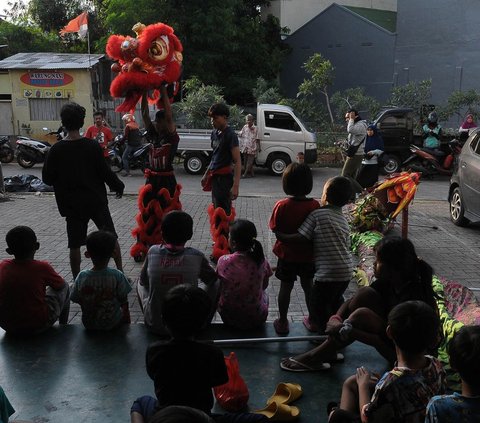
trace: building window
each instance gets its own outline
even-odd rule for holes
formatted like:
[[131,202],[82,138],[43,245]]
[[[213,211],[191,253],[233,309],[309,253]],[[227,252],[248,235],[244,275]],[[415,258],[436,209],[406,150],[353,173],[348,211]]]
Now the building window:
[[27,101],[29,102],[30,120],[33,121],[60,121],[60,111],[63,105],[70,101],[67,99],[43,99],[31,98]]

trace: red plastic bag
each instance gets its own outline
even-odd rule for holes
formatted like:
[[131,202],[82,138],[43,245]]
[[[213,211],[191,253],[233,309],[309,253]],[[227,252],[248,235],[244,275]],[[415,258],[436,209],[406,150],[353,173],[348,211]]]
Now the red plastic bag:
[[227,369],[229,381],[226,384],[214,387],[214,391],[215,397],[220,406],[227,411],[236,412],[241,410],[246,407],[249,397],[249,392],[245,382],[241,376],[240,373],[238,360],[234,352],[231,352],[229,356],[224,358]]

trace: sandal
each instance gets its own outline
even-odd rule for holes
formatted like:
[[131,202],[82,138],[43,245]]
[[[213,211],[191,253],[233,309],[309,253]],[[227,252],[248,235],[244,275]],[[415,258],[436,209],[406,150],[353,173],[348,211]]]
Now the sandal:
[[280,319],[276,319],[273,323],[274,328],[277,334],[280,335],[288,335],[289,333],[289,323],[287,319],[286,323],[281,323]]
[[314,372],[328,370],[332,367],[329,363],[321,363],[321,365],[314,367],[301,362],[297,360],[292,357],[282,359],[280,366],[283,370],[294,372]]
[[305,316],[303,319],[303,323],[306,328],[311,332],[318,332],[318,326],[310,320],[310,316]]
[[273,402],[263,409],[253,412],[256,414],[261,414],[265,416],[272,421],[292,421],[297,419],[300,413],[300,411],[298,407],[286,405],[287,404],[278,404],[275,402]]
[[278,404],[285,404],[287,405],[293,402],[303,395],[302,387],[298,384],[294,383],[279,383],[276,388],[275,393],[267,400],[267,404],[269,405],[274,402]]

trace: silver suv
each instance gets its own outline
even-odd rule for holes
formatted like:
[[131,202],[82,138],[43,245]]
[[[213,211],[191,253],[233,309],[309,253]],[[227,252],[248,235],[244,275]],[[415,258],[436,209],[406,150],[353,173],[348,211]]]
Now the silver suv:
[[450,210],[450,218],[455,225],[464,226],[471,222],[476,222],[480,221],[480,128],[474,130],[469,136],[463,147],[450,182],[449,196]]

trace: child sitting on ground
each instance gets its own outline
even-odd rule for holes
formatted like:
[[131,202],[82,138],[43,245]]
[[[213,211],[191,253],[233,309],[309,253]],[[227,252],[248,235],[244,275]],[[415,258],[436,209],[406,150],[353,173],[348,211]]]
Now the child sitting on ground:
[[[279,318],[275,320],[273,324],[277,334],[284,335],[289,334],[289,322],[287,317],[290,301],[291,292],[298,275],[305,297],[305,303],[309,308],[310,292],[315,271],[313,260],[313,249],[310,243],[301,244],[289,242],[283,242],[277,239],[273,248],[273,252],[278,258],[275,275],[280,281],[280,286],[278,297]],[[310,168],[304,164],[292,163],[285,170],[282,177],[283,190],[289,197],[279,201],[275,204],[269,223],[270,229],[274,232],[281,232],[287,234],[295,234],[310,212],[320,207],[317,200],[305,196],[311,192],[313,185],[313,180]],[[309,317],[305,316],[304,321],[309,326]]]
[[330,413],[329,422],[386,422],[423,423],[427,404],[432,396],[443,393],[445,389],[445,373],[439,361],[434,357],[425,355],[426,351],[431,350],[438,342],[439,326],[440,322],[437,313],[432,307],[421,301],[407,301],[396,306],[389,314],[386,335],[394,342],[397,356],[397,365],[390,371],[385,373],[380,380],[363,367],[357,368],[356,374],[348,378],[343,384],[340,409],[335,409]]
[[68,323],[69,305],[69,288],[61,276],[46,262],[33,259],[40,246],[35,233],[31,228],[24,226],[16,226],[6,234],[7,253],[13,255],[15,259],[6,259],[0,262],[0,325],[7,333],[26,334],[39,333],[51,327],[58,319],[60,324]]
[[[208,323],[211,307],[210,297],[202,289],[189,285],[179,285],[172,288],[165,296],[162,307],[162,314],[165,325],[171,335],[171,340],[153,343],[148,347],[146,355],[146,366],[148,375],[153,379],[157,400],[150,396],[144,396],[137,399],[131,409],[131,423],[142,423],[149,420],[152,415],[160,409],[173,405],[193,407],[210,415],[214,402],[212,388],[228,382],[228,375],[222,350],[214,345],[196,342],[193,337]],[[265,415],[240,414],[224,415],[213,415],[213,417],[221,417],[222,422],[247,422],[266,421]],[[241,416],[247,416],[244,421]]]
[[132,289],[130,283],[124,274],[118,270],[108,267],[108,263],[114,252],[116,245],[116,238],[112,233],[105,231],[95,231],[87,236],[85,257],[92,259],[93,269],[81,271],[76,278],[71,295],[71,301],[80,304],[82,311],[82,322],[86,329],[93,330],[111,330],[125,323],[130,324],[130,317],[127,296]]
[[461,394],[455,393],[452,395],[436,396],[431,399],[427,407],[427,415],[424,423],[447,423],[451,422],[466,423],[475,423],[480,422],[480,326],[464,326],[460,330],[454,337],[450,344],[449,349],[450,364],[452,368],[459,373],[462,381],[462,390]]
[[224,255],[218,259],[217,271],[220,281],[220,295],[218,307],[218,311],[224,323],[237,329],[248,329],[260,326],[266,321],[268,314],[269,298],[266,290],[272,271],[268,262],[265,258],[261,243],[256,239],[257,235],[256,227],[252,222],[242,219],[236,219],[230,227],[230,235],[229,239],[230,247],[233,253]]
[[[199,278],[206,286],[206,290],[214,304],[217,294],[217,277],[215,271],[210,265],[204,254],[192,247],[185,247],[185,243],[193,236],[193,221],[190,215],[182,211],[172,211],[164,215],[161,226],[162,236],[165,244],[152,246],[149,250],[141,272],[140,279],[137,289],[139,300],[144,316],[146,326],[153,332],[162,335],[168,335],[162,320],[162,302],[167,292],[173,287],[180,284],[188,284],[194,286],[199,286]],[[213,306],[211,313],[212,318],[215,311]]]
[[315,272],[313,285],[310,292],[308,309],[310,313],[310,319],[304,320],[304,324],[312,331],[323,333],[330,316],[336,311],[343,302],[343,295],[352,277],[353,267],[353,261],[350,249],[350,227],[342,211],[342,207],[347,204],[353,192],[351,183],[348,178],[339,176],[329,179],[325,184],[321,201],[322,207],[312,211],[308,216],[295,234],[286,234],[279,231],[274,233],[281,242],[303,243],[313,240],[313,251]]

